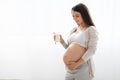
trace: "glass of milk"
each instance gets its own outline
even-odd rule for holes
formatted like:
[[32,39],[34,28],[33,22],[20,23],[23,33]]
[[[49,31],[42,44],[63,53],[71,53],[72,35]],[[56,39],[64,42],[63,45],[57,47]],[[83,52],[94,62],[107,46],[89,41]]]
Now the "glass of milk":
[[55,44],[57,44],[55,43],[60,41],[60,34],[54,33],[54,36]]

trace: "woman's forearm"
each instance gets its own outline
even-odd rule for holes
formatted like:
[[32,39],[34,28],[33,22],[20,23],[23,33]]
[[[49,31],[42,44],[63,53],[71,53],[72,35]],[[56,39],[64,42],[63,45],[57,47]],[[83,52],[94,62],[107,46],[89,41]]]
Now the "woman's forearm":
[[66,49],[67,49],[68,45],[64,40],[62,43],[61,41],[61,45]]

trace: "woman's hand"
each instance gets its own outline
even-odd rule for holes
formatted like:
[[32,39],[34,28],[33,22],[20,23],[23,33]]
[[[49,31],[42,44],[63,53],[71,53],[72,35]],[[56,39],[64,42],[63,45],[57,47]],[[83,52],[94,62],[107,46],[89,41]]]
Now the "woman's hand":
[[59,35],[59,40],[56,41],[61,43],[61,44],[65,42],[64,41],[63,38],[61,34],[56,34],[55,32],[52,34],[54,34],[53,38],[55,42],[56,40],[56,36],[57,38]]
[[84,60],[83,62],[83,59],[81,59],[75,62],[73,62],[69,65],[66,66],[71,70],[73,70],[80,66],[82,63],[83,65]]
[[78,67],[76,62],[72,62],[72,64],[66,66],[71,70],[73,70],[77,68]]
[[64,40],[61,34],[60,35],[60,43],[63,44],[64,42]]
[[[56,45],[56,42],[60,42],[62,46],[66,49],[68,46],[65,42],[61,34],[57,34],[57,41],[56,38],[56,33],[54,31],[53,35],[54,34],[53,38],[55,42]],[[59,36],[59,37],[58,38],[58,36]]]

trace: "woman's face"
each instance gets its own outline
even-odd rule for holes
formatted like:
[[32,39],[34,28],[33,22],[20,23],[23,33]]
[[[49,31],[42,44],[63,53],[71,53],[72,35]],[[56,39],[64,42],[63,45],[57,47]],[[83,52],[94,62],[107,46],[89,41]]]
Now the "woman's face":
[[83,23],[83,21],[82,17],[80,13],[76,11],[72,11],[72,14],[73,18],[79,27],[82,23]]

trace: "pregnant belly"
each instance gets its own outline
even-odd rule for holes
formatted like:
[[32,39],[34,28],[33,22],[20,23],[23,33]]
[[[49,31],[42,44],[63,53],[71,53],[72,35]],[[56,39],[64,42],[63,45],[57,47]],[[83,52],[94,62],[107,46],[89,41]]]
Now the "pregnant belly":
[[65,64],[70,64],[70,62],[73,62],[79,60],[83,55],[86,51],[86,50],[87,49],[82,46],[78,44],[74,43],[70,44],[68,48],[66,50],[64,54],[63,60]]

